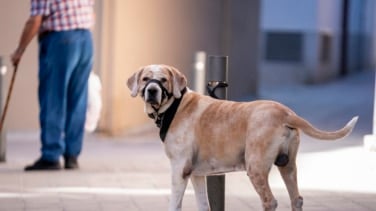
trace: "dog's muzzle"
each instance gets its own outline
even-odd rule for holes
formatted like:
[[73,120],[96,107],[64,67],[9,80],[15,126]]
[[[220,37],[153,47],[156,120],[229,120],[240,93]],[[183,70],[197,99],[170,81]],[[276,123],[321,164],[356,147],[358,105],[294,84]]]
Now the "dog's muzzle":
[[172,98],[172,93],[169,93],[167,89],[164,87],[160,81],[155,79],[151,79],[146,83],[145,87],[142,92],[145,102],[146,102],[152,105],[157,106],[161,105],[161,103],[167,98],[168,100],[171,96]]

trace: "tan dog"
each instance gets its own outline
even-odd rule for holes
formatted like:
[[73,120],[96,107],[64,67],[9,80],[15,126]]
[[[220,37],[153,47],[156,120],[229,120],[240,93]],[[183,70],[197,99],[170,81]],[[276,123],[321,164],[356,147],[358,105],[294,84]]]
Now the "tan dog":
[[300,140],[299,135],[300,130],[312,137],[324,140],[333,140],[345,137],[351,132],[357,121],[357,117],[353,118],[346,126],[336,132],[327,132],[316,129],[308,122],[283,105],[273,101],[256,101],[241,103],[215,99],[187,90],[187,80],[178,70],[173,67],[165,65],[150,65],[142,68],[128,79],[127,84],[131,91],[131,95],[135,97],[140,93],[145,103],[145,111],[161,128],[161,137],[164,141],[165,151],[171,163],[172,173],[172,193],[170,201],[170,210],[181,210],[183,196],[189,178],[191,179],[194,189],[199,210],[204,211],[210,210],[207,198],[206,180],[204,176],[234,171],[245,170],[261,199],[264,210],[276,210],[277,204],[268,183],[268,175],[273,163],[277,165],[288,190],[291,201],[292,210],[302,210],[303,200],[298,191],[297,180],[296,157]]

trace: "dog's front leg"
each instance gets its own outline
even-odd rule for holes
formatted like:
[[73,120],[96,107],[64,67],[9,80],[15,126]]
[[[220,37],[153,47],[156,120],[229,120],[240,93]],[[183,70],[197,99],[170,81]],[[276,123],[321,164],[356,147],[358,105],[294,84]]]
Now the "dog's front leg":
[[177,166],[172,165],[172,185],[170,202],[170,206],[169,210],[172,211],[181,211],[182,206],[182,202],[185,190],[187,185],[188,179],[188,177],[183,177],[183,168],[177,168]]
[[207,192],[206,177],[204,176],[196,176],[192,175],[191,177],[191,181],[194,188],[196,199],[197,204],[199,209],[197,210],[202,211],[210,211],[210,206],[208,201]]

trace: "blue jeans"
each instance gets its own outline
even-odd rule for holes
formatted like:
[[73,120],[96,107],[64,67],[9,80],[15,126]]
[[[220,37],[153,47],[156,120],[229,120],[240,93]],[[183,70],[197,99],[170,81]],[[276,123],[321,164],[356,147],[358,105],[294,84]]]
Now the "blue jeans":
[[39,36],[39,84],[38,91],[40,111],[39,117],[40,121],[42,148],[41,146],[42,159],[50,161],[58,161],[61,156],[72,156],[77,157],[81,151],[84,133],[84,126],[86,115],[88,78],[92,68],[93,58],[93,49],[92,36],[90,30],[69,30],[71,31],[53,32],[49,32]]

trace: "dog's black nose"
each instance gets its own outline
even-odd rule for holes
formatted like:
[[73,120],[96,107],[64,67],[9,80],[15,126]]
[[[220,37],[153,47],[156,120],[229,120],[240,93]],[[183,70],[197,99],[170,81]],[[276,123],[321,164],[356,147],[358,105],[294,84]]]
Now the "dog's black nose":
[[155,96],[158,90],[153,88],[151,88],[147,90],[149,95],[151,96]]

